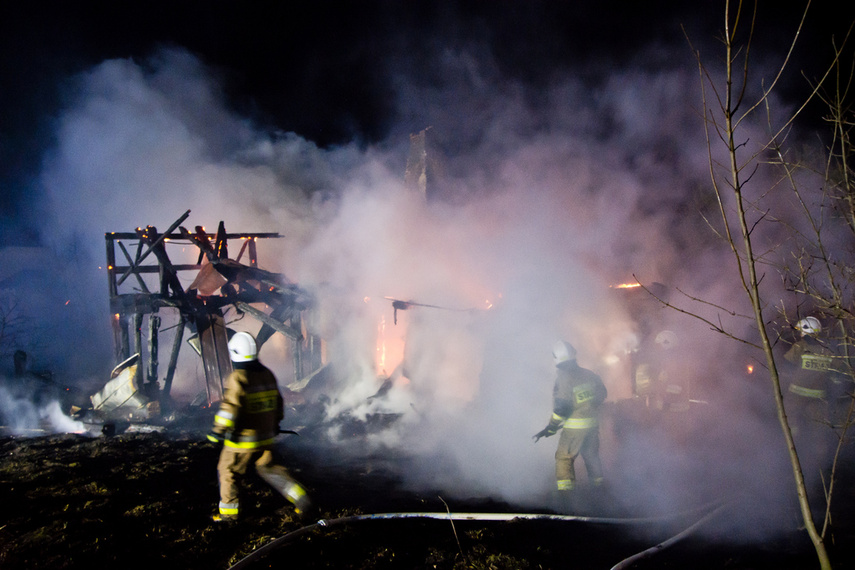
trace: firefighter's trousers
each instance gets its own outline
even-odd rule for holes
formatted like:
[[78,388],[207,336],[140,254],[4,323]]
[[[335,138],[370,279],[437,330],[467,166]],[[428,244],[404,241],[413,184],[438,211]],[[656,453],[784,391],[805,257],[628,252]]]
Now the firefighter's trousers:
[[250,464],[254,464],[257,472],[267,483],[288,500],[294,504],[298,511],[305,511],[310,506],[310,501],[303,487],[289,475],[284,467],[275,463],[274,456],[270,449],[244,450],[237,450],[223,446],[218,463],[219,486],[220,494],[219,512],[222,517],[237,518],[239,514],[239,497],[242,480]]
[[599,429],[597,425],[592,427],[579,429],[562,428],[555,456],[556,478],[558,491],[574,490],[576,480],[574,464],[576,458],[581,454],[587,471],[589,481],[594,485],[600,485],[603,481],[603,471],[599,453]]

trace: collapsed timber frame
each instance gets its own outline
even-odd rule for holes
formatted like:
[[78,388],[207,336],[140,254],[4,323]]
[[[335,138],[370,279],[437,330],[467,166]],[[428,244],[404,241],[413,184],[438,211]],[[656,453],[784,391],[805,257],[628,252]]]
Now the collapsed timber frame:
[[[233,370],[226,345],[231,332],[226,326],[225,310],[231,307],[258,320],[262,325],[255,335],[259,349],[276,331],[290,338],[293,347],[294,381],[298,382],[318,371],[322,366],[321,339],[307,332],[305,314],[315,306],[311,295],[286,279],[284,275],[258,268],[256,242],[260,239],[281,238],[279,233],[227,233],[221,220],[216,234],[209,234],[199,225],[192,234],[181,225],[191,214],[188,210],[162,234],[152,225],[129,232],[110,232],[105,234],[108,281],[114,343],[115,379],[124,367],[130,374],[130,380],[147,401],[168,404],[185,328],[191,333],[187,341],[203,359],[206,387],[206,402],[209,406],[222,399],[225,377]],[[168,363],[160,386],[159,365],[159,339],[162,321],[159,311],[164,308],[176,309],[178,314]],[[167,252],[166,244],[194,245],[200,250],[195,264],[173,264]],[[242,244],[236,259],[229,259],[228,240],[241,240]],[[194,282],[185,290],[179,278],[179,273],[195,272]],[[158,277],[157,287],[150,287],[144,276],[154,274]],[[136,287],[130,292],[120,290],[131,278]],[[117,248],[121,253],[127,265],[116,265]],[[136,242],[133,257],[126,246],[125,242]],[[239,262],[245,253],[249,256],[249,265]],[[145,343],[143,337],[143,325],[148,315]],[[155,262],[143,264],[153,254]]]

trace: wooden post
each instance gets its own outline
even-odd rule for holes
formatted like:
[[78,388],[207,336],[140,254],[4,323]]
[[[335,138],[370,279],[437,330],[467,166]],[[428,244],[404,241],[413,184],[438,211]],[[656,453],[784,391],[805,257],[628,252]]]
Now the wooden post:
[[[142,339],[141,335],[142,319],[143,315],[139,311],[133,314],[134,353],[140,355],[140,362],[142,359]],[[137,386],[141,386],[142,374],[143,367],[141,361],[137,367],[136,378]]]
[[255,238],[248,238],[249,256],[249,263],[251,267],[257,267],[257,251]]
[[127,340],[127,332],[124,328],[125,323],[122,321],[120,313],[115,313],[112,317],[111,322],[111,326],[113,334],[113,351],[114,365],[117,365],[125,360],[125,354],[123,340]]
[[175,370],[177,365],[177,361],[183,339],[183,336],[186,323],[186,318],[183,313],[179,315],[179,320],[173,340],[172,348],[164,380],[164,384],[162,393],[165,398],[169,397]]
[[115,250],[114,246],[113,233],[105,233],[106,247],[106,259],[107,263],[108,285],[109,294],[111,298],[117,296],[117,286],[115,274]]
[[153,391],[157,385],[158,363],[158,333],[161,322],[161,318],[155,314],[151,314],[149,317],[148,340],[149,357],[148,368],[147,383],[151,385]]
[[[301,336],[293,340],[293,355],[295,375],[295,382],[301,380],[303,377],[303,355],[302,334]],[[299,312],[296,315],[297,322],[295,323],[293,317],[291,320],[292,327],[296,329],[301,329]]]
[[119,362],[121,362],[131,357],[130,332],[131,322],[127,315],[122,315],[120,319],[122,323],[122,337],[121,341],[122,351],[122,357]]

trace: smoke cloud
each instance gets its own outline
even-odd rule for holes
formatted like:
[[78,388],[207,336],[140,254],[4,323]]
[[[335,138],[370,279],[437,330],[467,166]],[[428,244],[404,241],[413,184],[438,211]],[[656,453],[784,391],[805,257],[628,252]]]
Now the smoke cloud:
[[0,420],[5,431],[15,435],[31,436],[41,433],[86,433],[88,427],[84,424],[69,417],[61,408],[59,399],[40,397],[30,389],[22,388],[19,381],[0,378]]
[[[328,415],[401,414],[400,421],[378,435],[374,445],[402,449],[414,457],[415,472],[405,474],[409,483],[459,495],[481,494],[541,506],[553,485],[554,438],[533,445],[530,437],[549,421],[554,373],[550,350],[553,339],[565,339],[578,347],[580,364],[602,374],[613,405],[631,395],[626,353],[641,332],[624,294],[612,286],[625,282],[660,283],[745,313],[741,292],[728,276],[734,262],[707,229],[701,213],[709,212],[707,149],[698,115],[697,74],[690,61],[652,74],[632,61],[597,80],[568,72],[535,87],[505,76],[488,53],[476,47],[442,52],[433,64],[442,80],[426,87],[390,65],[389,76],[397,97],[387,140],[322,148],[294,133],[272,133],[229,111],[216,74],[191,54],[179,49],[163,50],[146,62],[107,60],[79,76],[56,126],[56,144],[44,157],[39,208],[48,245],[76,264],[79,294],[73,301],[85,313],[91,356],[107,362],[110,344],[103,256],[102,234],[154,224],[162,231],[188,208],[193,211],[187,224],[212,226],[223,220],[230,231],[281,232],[285,238],[261,245],[260,265],[281,272],[319,297],[318,331],[342,381],[330,398]],[[656,306],[659,327],[680,331],[680,352],[708,409],[728,409],[726,424],[712,411],[705,427],[722,434],[705,449],[687,449],[676,433],[626,432],[608,421],[603,427],[603,454],[617,500],[653,511],[684,508],[695,497],[728,488],[767,489],[790,476],[786,468],[759,472],[757,465],[777,465],[778,436],[765,404],[766,384],[744,385],[723,363],[748,357],[692,319]],[[426,200],[403,183],[410,134],[427,128],[442,167],[442,200]],[[751,323],[721,315],[710,304],[693,307],[743,333]],[[395,313],[390,298],[418,303]],[[387,378],[393,384],[385,398],[372,398]],[[378,339],[384,339],[387,354],[378,355]],[[267,346],[261,360],[276,361]],[[724,443],[739,433],[740,445]]]

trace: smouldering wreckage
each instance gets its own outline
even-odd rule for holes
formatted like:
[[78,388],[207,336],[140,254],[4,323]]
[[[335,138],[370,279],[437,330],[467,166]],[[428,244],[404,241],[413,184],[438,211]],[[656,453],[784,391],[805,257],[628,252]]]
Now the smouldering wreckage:
[[[187,342],[202,360],[205,379],[205,394],[193,401],[209,409],[222,398],[225,378],[233,370],[226,345],[233,331],[226,325],[225,312],[230,308],[255,319],[262,325],[255,334],[259,350],[276,332],[283,335],[291,342],[292,382],[281,379],[289,391],[298,392],[330,375],[330,364],[324,361],[323,339],[311,330],[318,306],[312,295],[280,274],[260,269],[257,258],[257,241],[284,237],[277,233],[227,233],[221,220],[216,234],[210,234],[198,225],[192,233],[181,225],[190,215],[189,209],[161,234],[153,225],[130,232],[105,233],[108,282],[112,323],[115,367],[108,382],[91,398],[91,408],[75,410],[75,416],[111,427],[118,422],[154,423],[175,416],[170,394],[185,333],[189,333]],[[437,160],[428,148],[427,129],[410,136],[410,150],[405,173],[405,185],[428,201],[437,178]],[[166,327],[160,313],[163,308],[178,312],[168,362],[161,377],[159,337]],[[367,417],[360,426],[348,425],[354,420],[345,412],[332,420],[346,430],[363,433],[367,424],[385,426],[399,415],[381,413]],[[174,264],[167,251],[167,245],[193,246],[200,250],[194,264]],[[391,302],[397,325],[397,312],[416,306],[442,308],[386,297]],[[381,386],[373,397],[382,397],[391,385],[391,376],[379,379]],[[180,273],[196,272],[192,284],[185,290],[179,279]],[[241,240],[240,250],[233,260],[229,256],[229,241]],[[158,276],[157,289],[151,290],[144,276]],[[124,265],[117,265],[117,253],[121,254]],[[315,417],[318,410],[311,410],[308,415]]]
[[[331,366],[324,359],[323,339],[313,332],[318,306],[312,295],[280,273],[267,271],[258,267],[257,242],[284,237],[277,233],[228,233],[222,220],[214,235],[197,225],[192,233],[181,225],[191,215],[188,209],[162,234],[153,225],[130,232],[105,233],[107,270],[115,366],[107,383],[90,397],[91,407],[75,411],[74,415],[92,423],[160,423],[176,416],[171,394],[178,358],[185,341],[202,360],[206,391],[194,400],[196,407],[209,409],[222,399],[225,378],[233,370],[226,344],[233,331],[226,325],[226,312],[231,308],[242,316],[249,315],[261,325],[255,332],[259,348],[278,332],[291,344],[292,379],[279,378],[288,389],[298,393],[331,375]],[[425,131],[410,136],[410,152],[405,173],[405,186],[428,202],[441,198],[437,160]],[[398,325],[398,313],[415,307],[448,310],[456,309],[385,296],[391,304],[394,325]],[[623,358],[627,361],[632,402],[639,401],[636,379],[639,355],[629,351]],[[194,263],[173,263],[166,246],[199,251]],[[372,398],[384,396],[400,366],[386,377],[386,364],[378,365],[378,391]],[[166,369],[160,366],[160,335],[170,328],[173,332]],[[367,424],[386,426],[398,414],[381,414],[354,428],[356,433],[363,432]],[[658,320],[647,314],[637,314],[637,322],[651,326]],[[351,421],[346,412],[332,421],[341,427]],[[230,258],[230,244],[241,242],[237,256]],[[621,300],[630,306],[643,307],[647,304],[628,298]],[[185,289],[178,275],[194,277],[192,283]],[[651,337],[654,329],[638,332]]]
[[[74,416],[90,423],[107,425],[109,434],[116,424],[161,424],[176,418],[171,393],[180,350],[186,342],[202,360],[206,390],[193,401],[195,408],[209,410],[222,399],[225,379],[232,370],[227,347],[228,340],[233,332],[226,323],[226,312],[230,309],[254,319],[261,325],[255,334],[259,348],[276,333],[282,334],[291,344],[292,379],[281,378],[289,390],[298,392],[331,368],[323,359],[323,340],[311,330],[318,304],[310,293],[288,280],[283,274],[267,271],[258,266],[257,243],[261,240],[282,238],[279,233],[228,233],[222,221],[214,235],[198,225],[192,233],[181,225],[190,215],[189,209],[161,234],[154,225],[132,231],[105,233],[108,282],[115,366],[107,383],[90,397],[91,407],[74,410]],[[199,249],[194,263],[173,264],[166,245]],[[398,321],[398,312],[417,307],[451,310],[445,307],[385,297],[392,304],[394,324]],[[172,328],[172,339],[165,371],[160,365],[160,335]],[[369,426],[387,426],[397,413],[367,418],[363,426],[348,426],[361,433]],[[393,373],[386,378],[378,377],[380,387],[373,397],[381,397],[391,386]],[[185,289],[178,275],[192,272],[193,282]],[[229,256],[229,243],[240,242],[240,250],[233,260]],[[344,413],[332,421],[341,427],[352,420]],[[635,376],[635,364],[631,362],[633,399],[637,399]],[[162,319],[162,311],[171,311],[176,318]],[[151,276],[157,275],[156,286],[151,285]],[[122,266],[117,263],[117,254],[121,255]]]
[[[181,225],[190,215],[189,209],[162,234],[153,225],[131,232],[112,232],[105,234],[110,308],[112,316],[115,367],[108,382],[90,398],[91,408],[75,411],[75,415],[91,423],[102,423],[111,429],[117,422],[158,424],[174,416],[171,393],[179,355],[185,340],[202,360],[206,391],[194,401],[201,408],[209,408],[222,399],[225,378],[233,370],[226,345],[233,331],[226,324],[225,313],[230,307],[257,320],[261,326],[255,334],[259,348],[275,334],[280,333],[289,339],[292,345],[293,379],[289,386],[302,387],[323,370],[321,339],[306,329],[307,313],[316,306],[312,296],[280,274],[261,269],[257,262],[257,240],[281,238],[278,233],[228,233],[221,221],[216,234],[209,234],[199,225],[192,233]],[[177,314],[167,365],[164,371],[160,365],[160,337],[165,328],[161,310],[169,310]],[[199,252],[195,263],[177,264],[172,262],[166,246],[174,244],[196,247]],[[195,272],[192,284],[185,289],[178,275]],[[229,242],[242,243],[235,259],[229,258]],[[156,287],[150,287],[145,275],[157,275]],[[124,264],[117,264],[117,253],[121,254]],[[137,285],[129,291],[128,282]]]

